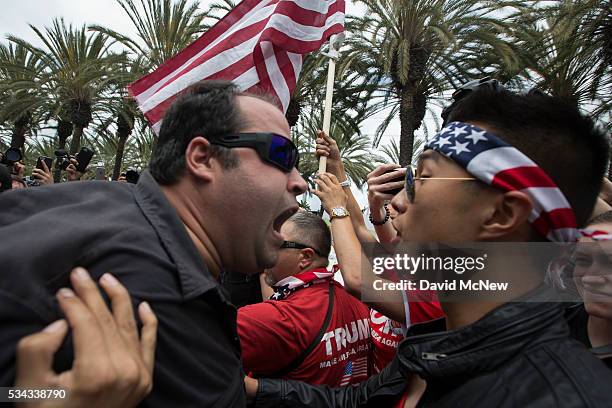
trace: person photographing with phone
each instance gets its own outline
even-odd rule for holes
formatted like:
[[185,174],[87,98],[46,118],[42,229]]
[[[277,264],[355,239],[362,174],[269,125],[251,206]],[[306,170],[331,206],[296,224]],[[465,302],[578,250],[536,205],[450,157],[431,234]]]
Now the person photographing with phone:
[[51,170],[52,166],[53,159],[49,157],[44,156],[40,156],[37,160],[36,166],[33,170],[31,179],[37,183],[34,185],[49,185],[54,183],[53,175]]

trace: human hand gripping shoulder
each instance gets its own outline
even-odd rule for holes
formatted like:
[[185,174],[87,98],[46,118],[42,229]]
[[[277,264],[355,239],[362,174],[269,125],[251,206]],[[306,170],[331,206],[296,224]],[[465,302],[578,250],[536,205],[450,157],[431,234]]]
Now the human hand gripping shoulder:
[[[95,283],[84,268],[75,268],[71,274],[71,281],[74,291],[65,288],[58,291],[57,300],[67,319],[54,322],[42,331],[23,338],[17,346],[17,370],[15,387],[21,390],[64,391],[54,397],[16,405],[21,408],[82,407],[118,408],[135,406],[151,391],[157,328],[157,318],[145,301],[139,305],[138,312],[143,325],[139,336],[130,298],[126,289],[110,274],[103,275],[100,284],[111,301],[112,312],[108,309]],[[72,331],[74,350],[74,362],[70,371],[55,373],[52,368],[54,354],[60,347],[70,327]]]

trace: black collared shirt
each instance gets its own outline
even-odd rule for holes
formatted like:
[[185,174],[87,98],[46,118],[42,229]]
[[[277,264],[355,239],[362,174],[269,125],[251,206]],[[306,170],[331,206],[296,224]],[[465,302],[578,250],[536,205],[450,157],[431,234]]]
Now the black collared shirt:
[[[59,288],[69,286],[69,273],[74,266],[84,266],[96,280],[106,272],[112,272],[127,288],[135,305],[144,300],[149,302],[159,321],[153,391],[142,405],[149,407],[166,407],[245,406],[245,398],[239,344],[236,328],[236,312],[227,295],[207,269],[181,221],[150,174],[145,171],[137,184],[94,181],[65,183],[0,194],[0,386],[10,386],[14,383],[15,347],[19,339],[41,329],[62,316],[54,296]],[[56,355],[55,367],[59,370],[69,369],[73,358],[70,338]]]

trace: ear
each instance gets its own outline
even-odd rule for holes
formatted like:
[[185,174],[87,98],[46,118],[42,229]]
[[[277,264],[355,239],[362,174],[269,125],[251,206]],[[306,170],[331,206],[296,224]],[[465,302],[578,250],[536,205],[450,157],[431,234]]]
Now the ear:
[[201,136],[197,136],[191,140],[186,149],[185,156],[186,168],[189,174],[200,180],[208,182],[212,180],[214,176],[214,169],[218,166],[212,155],[210,142],[205,138]]
[[534,206],[528,195],[519,191],[511,191],[500,195],[495,198],[494,205],[486,215],[486,218],[482,224],[478,240],[496,240],[507,236],[524,227],[528,221],[529,216]]
[[313,250],[309,248],[305,248],[305,249],[300,250],[299,265],[300,270],[303,270],[310,267],[313,263],[314,262],[315,254]]

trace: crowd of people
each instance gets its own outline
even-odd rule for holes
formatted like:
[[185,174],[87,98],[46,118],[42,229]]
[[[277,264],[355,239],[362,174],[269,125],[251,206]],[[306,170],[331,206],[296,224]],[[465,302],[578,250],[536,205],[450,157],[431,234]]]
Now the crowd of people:
[[[95,154],[91,149],[84,147],[76,155],[70,155],[63,149],[56,150],[55,167],[53,158],[45,156],[39,156],[36,165],[29,176],[26,175],[26,166],[23,159],[23,154],[19,148],[9,147],[4,153],[0,152],[0,192],[8,190],[43,186],[61,182],[66,182],[92,179],[99,180],[107,180],[111,178],[105,174],[103,163],[99,163],[93,172],[88,167],[90,160]],[[121,173],[116,181],[136,184],[139,177],[139,171],[129,167],[125,172]]]
[[[415,167],[388,163],[378,167],[367,176],[370,231],[353,193],[336,142],[324,132],[317,133],[315,154],[327,158],[327,171],[317,175],[312,193],[319,198],[330,220],[299,208],[295,198],[309,189],[299,172],[299,155],[284,115],[267,96],[243,92],[227,81],[203,81],[193,86],[167,110],[149,166],[135,183],[80,181],[79,162],[73,157],[61,183],[52,183],[51,169],[44,163],[32,173],[42,186],[22,189],[20,161],[12,162],[11,190],[0,193],[0,261],[0,386],[22,390],[67,389],[64,400],[29,401],[30,406],[96,407],[167,406],[345,407],[556,406],[606,407],[612,404],[609,389],[612,379],[612,185],[605,177],[609,155],[609,137],[571,103],[537,92],[514,94],[490,79],[469,84],[443,113],[443,128],[426,145]],[[443,292],[428,289],[374,290],[375,282],[397,282],[400,278],[392,267],[376,273],[365,249],[375,246],[391,253],[399,244],[470,243],[566,244],[569,261],[560,268],[542,268],[538,259],[527,257],[504,277],[509,283],[504,300],[479,298],[452,302]],[[559,300],[558,291],[577,292],[572,302]],[[479,279],[497,278],[493,269],[483,269]],[[338,263],[330,265],[332,246]]]

